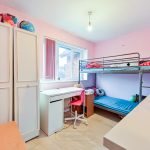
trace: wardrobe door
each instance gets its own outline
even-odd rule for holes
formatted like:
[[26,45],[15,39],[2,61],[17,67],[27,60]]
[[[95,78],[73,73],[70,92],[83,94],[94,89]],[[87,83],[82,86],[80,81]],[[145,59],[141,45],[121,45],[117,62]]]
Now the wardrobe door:
[[5,123],[12,120],[12,28],[9,26],[2,23],[0,23],[0,124],[3,123]]
[[14,86],[15,90],[14,94],[15,104],[15,119],[17,122],[19,126],[21,132],[25,140],[25,141],[30,140],[30,139],[39,135],[39,92],[38,71],[38,60],[37,39],[37,35],[33,33],[29,32],[19,29],[15,29],[14,32]]

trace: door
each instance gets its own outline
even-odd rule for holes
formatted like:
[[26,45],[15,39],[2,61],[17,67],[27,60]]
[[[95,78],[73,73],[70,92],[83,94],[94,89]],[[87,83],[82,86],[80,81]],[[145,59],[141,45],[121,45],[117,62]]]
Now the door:
[[48,122],[48,135],[50,135],[62,129],[63,129],[64,123],[64,100],[62,99],[58,99],[60,100],[56,100],[49,103]]
[[34,137],[38,136],[39,132],[39,92],[38,71],[38,60],[37,39],[37,35],[33,33],[29,32],[19,29],[15,29],[14,32],[14,87],[15,93],[14,91],[15,109],[15,120],[16,120],[18,124],[25,141],[29,140]]
[[0,124],[3,123],[5,123],[12,120],[12,47],[12,28],[8,25],[6,25],[2,23],[0,23]]

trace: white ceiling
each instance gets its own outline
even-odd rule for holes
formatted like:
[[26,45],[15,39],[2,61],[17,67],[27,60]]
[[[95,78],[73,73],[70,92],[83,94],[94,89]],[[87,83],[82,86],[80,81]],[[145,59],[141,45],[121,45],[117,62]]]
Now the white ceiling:
[[[91,41],[96,42],[113,38],[118,36],[138,29],[146,26],[150,25],[150,0],[1,0],[0,3],[13,7],[32,16],[45,21],[72,33],[76,35]],[[94,29],[90,32],[87,31],[88,19],[88,11],[93,11],[93,15],[91,17],[92,24]]]

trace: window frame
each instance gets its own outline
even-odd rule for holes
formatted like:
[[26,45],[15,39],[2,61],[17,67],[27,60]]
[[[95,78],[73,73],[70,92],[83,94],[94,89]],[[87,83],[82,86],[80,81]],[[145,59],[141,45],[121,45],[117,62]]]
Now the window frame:
[[[78,80],[77,78],[76,80],[72,78],[71,80],[59,80],[57,79],[58,75],[58,65],[60,65],[56,62],[58,62],[58,45],[60,45],[66,48],[66,47],[70,49],[73,49],[74,52],[80,52],[81,56],[80,60],[81,59],[87,59],[88,55],[88,50],[86,48],[82,48],[77,46],[71,45],[73,44],[68,44],[68,43],[57,40],[52,38],[46,37],[43,39],[43,54],[42,52],[43,56],[42,62],[43,64],[41,65],[46,65],[45,59],[46,53],[45,48],[46,50],[46,48],[45,44],[46,46],[45,40],[46,42],[45,38],[46,39],[54,40],[55,42],[55,57],[54,55],[55,59],[55,69],[54,71],[55,75],[53,79],[49,79],[47,78],[46,80],[45,76],[44,71],[45,73],[45,66],[42,66],[42,75],[40,81],[40,83],[58,83],[63,82],[61,83],[66,82],[77,82]],[[86,81],[87,79],[87,78],[85,79],[81,79],[82,81]],[[72,75],[73,73],[73,68],[72,70]],[[72,54],[72,58],[71,58],[72,60],[73,56]],[[72,63],[73,65],[73,60]],[[73,54],[73,52],[71,53]]]
[[[60,82],[58,81],[63,82],[71,82],[78,81],[77,79],[73,79],[73,66],[72,68],[73,64],[73,53],[76,52],[80,53],[81,57],[80,55],[81,58],[79,59],[83,59],[84,55],[85,55],[86,58],[87,56],[87,49],[83,48],[78,48],[80,47],[70,45],[70,44],[58,41],[56,41],[56,45],[55,60],[55,80],[52,81]],[[59,59],[59,53],[58,55],[59,51],[59,47],[66,48],[66,49],[70,49],[71,51],[71,69],[72,67],[71,74],[71,79],[69,80],[63,79],[65,80],[59,80],[58,77]]]

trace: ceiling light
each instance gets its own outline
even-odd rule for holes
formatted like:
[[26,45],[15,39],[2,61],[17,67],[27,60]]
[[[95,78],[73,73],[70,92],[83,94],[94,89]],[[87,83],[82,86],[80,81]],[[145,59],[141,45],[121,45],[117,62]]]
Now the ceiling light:
[[91,20],[92,11],[88,11],[89,20],[87,29],[89,30],[87,31],[92,31],[92,27]]

